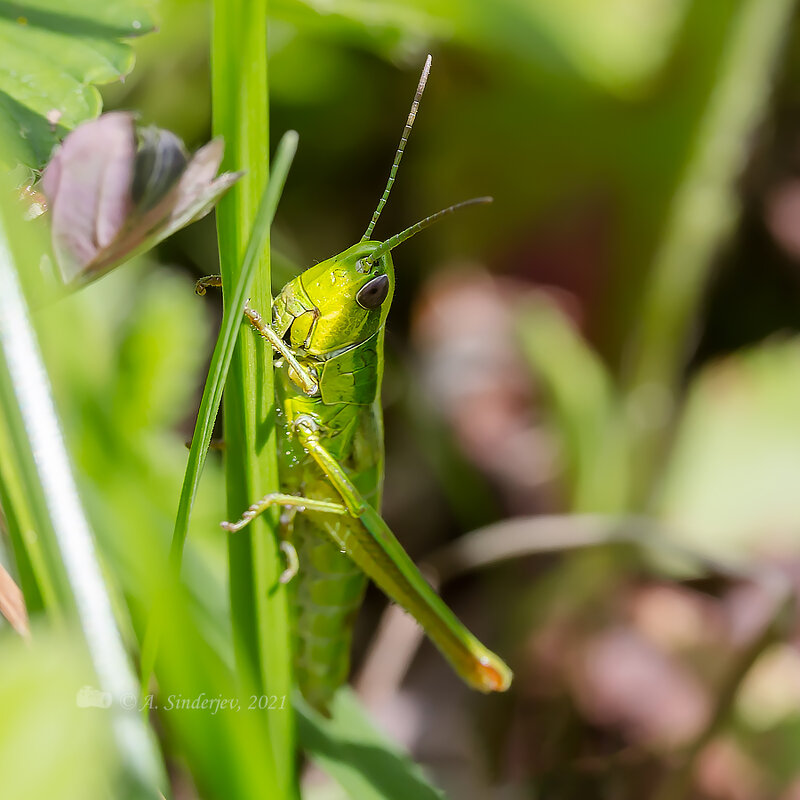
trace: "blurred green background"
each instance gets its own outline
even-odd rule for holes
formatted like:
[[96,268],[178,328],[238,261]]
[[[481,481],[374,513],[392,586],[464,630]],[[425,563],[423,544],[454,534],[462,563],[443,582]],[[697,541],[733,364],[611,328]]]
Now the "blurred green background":
[[[273,229],[275,289],[299,269],[341,251],[360,237],[382,190],[424,57],[433,53],[432,75],[392,195],[375,233],[383,239],[445,205],[490,193],[495,203],[452,217],[395,251],[398,287],[387,330],[385,517],[413,557],[439,567],[445,598],[491,648],[507,656],[517,678],[508,696],[477,697],[460,685],[430,645],[417,643],[397,618],[376,633],[386,600],[371,588],[358,623],[354,658],[357,690],[380,727],[452,798],[795,800],[800,796],[800,654],[796,629],[776,614],[762,574],[780,575],[792,592],[800,574],[800,23],[789,0],[409,0],[273,0],[269,7],[269,110],[273,142],[293,127],[301,142]],[[57,404],[126,643],[136,653],[168,544],[200,390],[220,315],[218,299],[194,297],[193,280],[218,271],[213,214],[36,318]],[[209,6],[197,0],[162,0],[151,7],[158,30],[134,41],[136,66],[124,81],[102,87],[105,109],[133,109],[143,121],[175,131],[192,151],[210,139]],[[216,523],[225,516],[221,460],[211,454],[191,524],[185,571],[195,650],[176,655],[168,680],[203,688],[204,673],[224,687],[230,660],[224,538]],[[234,718],[203,730],[163,712],[155,720],[177,798],[254,796],[241,753],[257,734]],[[85,767],[58,789],[21,784],[8,797],[94,797],[107,777],[95,770],[103,732],[78,715],[81,735],[69,738]],[[1,701],[0,776],[26,762],[9,749],[25,724],[36,741],[48,725],[43,704],[20,711]],[[22,648],[6,630],[0,696],[27,681],[49,682],[36,649]],[[503,556],[489,530],[477,565],[464,567],[457,542],[468,532],[519,516],[512,558]],[[305,798],[348,797],[316,768],[303,768]],[[63,653],[65,673],[82,674],[80,650],[47,634],[48,653]],[[678,560],[635,543],[658,539],[691,552]],[[216,770],[216,737],[228,737]]]

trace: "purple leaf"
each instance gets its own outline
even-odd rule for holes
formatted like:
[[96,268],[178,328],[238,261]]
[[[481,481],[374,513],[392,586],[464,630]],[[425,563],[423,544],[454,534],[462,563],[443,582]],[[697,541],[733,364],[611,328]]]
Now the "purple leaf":
[[71,286],[87,283],[126,260],[145,251],[176,231],[208,213],[219,199],[243,173],[227,173],[217,176],[223,153],[223,140],[216,139],[204,146],[189,160],[179,139],[167,131],[149,127],[137,132],[133,115],[126,112],[111,112],[80,126],[67,136],[44,171],[42,187],[47,198],[51,216],[53,249],[64,284]]

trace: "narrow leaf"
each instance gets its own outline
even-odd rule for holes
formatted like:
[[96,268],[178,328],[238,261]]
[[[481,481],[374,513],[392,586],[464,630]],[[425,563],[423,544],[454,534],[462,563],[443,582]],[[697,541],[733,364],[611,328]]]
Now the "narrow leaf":
[[[276,152],[273,168],[254,223],[243,266],[238,281],[226,303],[219,334],[212,357],[197,417],[177,512],[170,552],[170,580],[179,574],[190,515],[207,455],[226,380],[243,315],[244,306],[251,288],[259,256],[265,245],[271,224],[297,147],[298,137],[296,132],[290,130],[282,137]],[[158,616],[167,612],[158,602],[149,620],[142,651],[142,686],[146,687],[153,669],[158,641]]]
[[156,786],[166,787],[166,778],[148,730],[133,712],[124,709],[121,700],[136,695],[138,687],[113,615],[111,604],[96,555],[93,535],[83,510],[52,397],[50,386],[19,280],[9,234],[15,221],[12,207],[5,201],[0,204],[0,337],[0,409],[8,420],[22,422],[14,430],[12,455],[20,465],[29,490],[41,499],[43,521],[36,532],[38,537],[52,539],[50,549],[59,553],[71,602],[75,607],[100,686],[113,697],[113,722],[119,748],[133,778],[141,784],[143,797],[156,795]]

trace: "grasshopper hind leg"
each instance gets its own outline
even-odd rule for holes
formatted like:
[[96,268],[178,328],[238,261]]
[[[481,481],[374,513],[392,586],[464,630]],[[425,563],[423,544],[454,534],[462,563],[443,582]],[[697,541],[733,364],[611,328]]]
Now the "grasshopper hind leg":
[[411,613],[463,680],[474,688],[484,692],[505,691],[511,685],[512,673],[502,660],[478,641],[460,621],[424,578],[380,515],[358,491],[339,462],[321,443],[313,419],[297,417],[295,428],[300,441],[325,475],[357,524],[341,529],[328,528],[332,537],[353,560],[389,597]]

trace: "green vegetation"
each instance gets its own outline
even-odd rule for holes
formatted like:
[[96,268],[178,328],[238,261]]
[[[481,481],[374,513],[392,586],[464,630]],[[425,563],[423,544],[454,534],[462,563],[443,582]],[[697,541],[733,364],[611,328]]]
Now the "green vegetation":
[[[792,635],[800,520],[800,296],[796,157],[800,30],[791,0],[515,0],[231,1],[24,0],[0,4],[0,562],[22,591],[30,632],[12,585],[0,574],[0,628],[0,773],[5,794],[15,798],[466,798],[791,800],[800,785],[800,657]],[[428,51],[434,55],[432,76],[392,196],[374,234],[382,240],[450,203],[491,193],[496,201],[430,229],[396,251],[397,289],[387,329],[385,518],[458,615],[515,670],[515,683],[506,695],[483,696],[465,689],[407,618],[370,590],[355,631],[353,686],[339,692],[326,720],[293,689],[290,613],[274,512],[232,537],[218,526],[279,485],[271,351],[239,320],[247,298],[267,317],[273,295],[291,276],[358,241],[380,194],[419,70]],[[217,135],[225,139],[224,171],[245,173],[207,217],[78,290],[54,286],[48,216],[32,213],[30,192],[59,140],[103,110],[132,110],[142,123],[174,131],[193,152]],[[194,281],[219,271],[224,290],[196,298]]]

